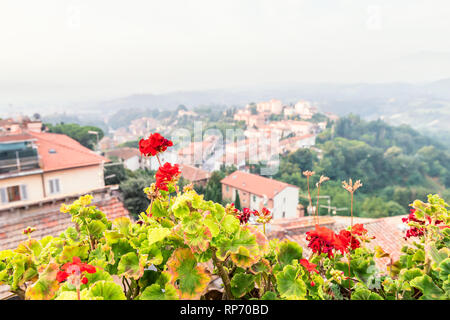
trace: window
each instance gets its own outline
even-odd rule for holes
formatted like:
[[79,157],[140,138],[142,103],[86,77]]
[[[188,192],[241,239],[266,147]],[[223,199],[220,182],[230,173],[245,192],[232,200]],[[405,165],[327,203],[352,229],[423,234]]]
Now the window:
[[27,190],[26,185],[14,185],[16,186],[12,186],[4,188],[0,188],[0,203],[6,203],[19,201],[28,199],[27,194]]
[[50,194],[56,194],[60,192],[60,186],[59,179],[51,179],[50,178],[49,183]]
[[282,216],[284,219],[285,217],[285,211],[283,211]]
[[253,201],[256,202],[256,197],[257,196],[253,195]]
[[229,191],[229,187],[227,185],[226,187],[226,191],[228,192]]

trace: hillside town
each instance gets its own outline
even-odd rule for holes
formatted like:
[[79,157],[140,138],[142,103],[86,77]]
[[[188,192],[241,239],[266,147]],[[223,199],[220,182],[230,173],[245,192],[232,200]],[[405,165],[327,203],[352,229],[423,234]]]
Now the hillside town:
[[[236,203],[239,207],[254,210],[269,209],[274,219],[267,229],[269,238],[290,239],[305,247],[304,236],[314,225],[312,214],[317,208],[302,206],[306,191],[295,185],[274,179],[271,173],[255,172],[254,167],[279,166],[279,158],[302,150],[313,150],[320,157],[321,151],[316,145],[316,137],[339,118],[334,114],[319,112],[317,107],[304,100],[285,106],[280,100],[273,99],[265,102],[248,104],[242,109],[237,109],[232,116],[231,125],[241,124],[242,135],[231,140],[218,134],[205,134],[200,141],[183,140],[158,158],[142,156],[137,145],[139,140],[158,130],[168,133],[175,132],[176,126],[161,126],[156,119],[146,117],[133,120],[128,126],[116,130],[96,141],[93,151],[65,134],[51,132],[39,118],[0,119],[0,250],[14,248],[27,237],[21,231],[28,226],[35,226],[37,238],[60,233],[71,223],[69,217],[58,212],[62,203],[70,203],[83,194],[93,195],[93,204],[105,212],[108,218],[128,217],[134,219],[139,212],[132,212],[126,204],[129,200],[119,185],[110,183],[110,178],[114,179],[117,173],[110,173],[110,168],[121,167],[128,172],[156,172],[161,162],[179,163],[182,178],[185,184],[192,183],[199,192],[207,192],[210,181],[218,171],[223,174],[217,182],[220,186],[220,202],[224,204]],[[372,244],[390,248],[393,257],[398,257],[403,243],[385,235],[385,230],[390,229],[395,236],[405,231],[401,221],[402,215],[388,218],[360,218],[376,237]],[[330,196],[322,195],[328,200],[318,224],[336,229],[350,225],[347,215],[339,215],[340,209],[348,214],[348,208],[340,208],[331,205]],[[176,118],[190,119],[193,123],[199,117],[197,113],[180,109]],[[7,295],[7,287],[0,287],[0,294]]]

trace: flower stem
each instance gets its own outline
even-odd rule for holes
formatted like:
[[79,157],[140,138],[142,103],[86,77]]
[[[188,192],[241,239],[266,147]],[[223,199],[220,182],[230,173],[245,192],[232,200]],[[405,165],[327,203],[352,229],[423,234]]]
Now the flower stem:
[[231,292],[231,286],[229,277],[228,273],[224,270],[223,265],[223,263],[217,258],[216,253],[217,249],[214,247],[211,248],[212,254],[212,259],[215,266],[217,267],[219,275],[221,278],[224,285],[225,292],[226,294],[225,298],[231,300],[233,300],[233,296]]
[[319,204],[320,188],[320,184],[318,184],[318,188],[317,201],[316,209],[315,211],[317,219],[316,222],[317,220],[316,224],[319,224],[319,219],[318,212]]
[[156,157],[159,163],[160,168],[162,165],[158,155],[156,155]]

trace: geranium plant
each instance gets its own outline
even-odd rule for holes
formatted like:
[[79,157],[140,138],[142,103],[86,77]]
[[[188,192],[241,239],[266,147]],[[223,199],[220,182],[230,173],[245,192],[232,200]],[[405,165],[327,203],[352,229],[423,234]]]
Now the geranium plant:
[[[380,248],[371,251],[365,244],[373,239],[361,223],[337,232],[319,225],[316,214],[316,227],[305,235],[311,254],[307,256],[299,244],[290,240],[267,239],[266,224],[270,223],[272,215],[269,209],[253,210],[245,208],[241,211],[230,205],[225,207],[211,201],[206,201],[188,185],[182,190],[176,185],[180,174],[177,164],[161,163],[156,175],[156,182],[144,190],[149,200],[149,205],[136,222],[124,217],[109,221],[104,213],[91,204],[92,196],[86,195],[69,205],[61,205],[61,212],[72,215],[73,225],[56,237],[48,236],[38,240],[31,237],[32,227],[23,231],[31,236],[15,249],[0,251],[0,283],[8,284],[11,290],[24,299],[132,300],[195,299],[450,299],[450,237],[448,205],[436,195],[429,195],[427,204],[416,200],[412,205],[414,210],[405,222],[413,229],[406,235],[417,238],[415,245],[403,248],[403,254],[398,261],[392,260],[385,270],[377,270],[374,258],[391,256]],[[143,156],[157,156],[173,145],[171,141],[154,132],[148,139],[141,140],[139,146]],[[352,202],[354,191],[362,184],[350,182],[343,185],[350,193]],[[329,179],[322,176],[317,186],[320,193],[320,185]],[[306,171],[307,181],[315,173]],[[256,217],[253,225],[251,216]]]

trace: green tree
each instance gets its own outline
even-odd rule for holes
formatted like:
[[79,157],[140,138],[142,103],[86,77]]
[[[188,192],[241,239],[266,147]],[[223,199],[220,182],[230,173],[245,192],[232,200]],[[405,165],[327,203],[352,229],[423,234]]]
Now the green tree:
[[126,170],[123,165],[123,163],[111,163],[104,166],[104,175],[105,185],[112,185],[119,184],[123,181],[127,179],[127,175]]
[[236,191],[236,195],[234,205],[235,203],[235,208],[239,209],[237,210],[242,210],[240,200],[239,194],[237,190]]
[[104,135],[103,131],[99,128],[94,126],[82,126],[78,124],[67,124],[59,123],[61,124],[54,125],[50,124],[46,124],[46,125],[50,132],[55,133],[64,134],[79,142],[82,145],[92,150],[94,150],[97,143],[97,135],[89,133],[89,131],[94,131],[98,132],[98,140],[102,139]]
[[222,201],[222,185],[220,181],[225,177],[224,173],[220,171],[214,171],[211,175],[210,179],[206,185],[204,193],[204,199],[206,200],[210,200],[219,203],[223,202]]
[[154,172],[145,170],[138,170],[134,172],[128,171],[128,178],[120,183],[120,190],[122,194],[123,200],[125,206],[132,216],[137,217],[140,213],[145,211],[148,208],[149,202],[146,195],[143,191],[145,188],[150,186],[155,180],[154,176]]

